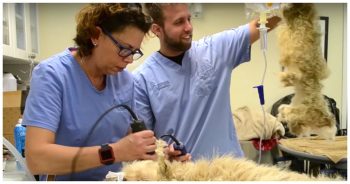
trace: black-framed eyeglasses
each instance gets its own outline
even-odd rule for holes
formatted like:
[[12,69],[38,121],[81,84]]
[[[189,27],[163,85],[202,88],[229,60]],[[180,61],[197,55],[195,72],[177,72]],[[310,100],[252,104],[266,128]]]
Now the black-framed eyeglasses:
[[115,39],[112,36],[109,32],[102,28],[102,30],[112,41],[119,49],[118,55],[122,57],[127,57],[131,55],[132,55],[133,60],[136,60],[142,57],[143,55],[142,51],[139,49],[131,50],[131,49],[126,47],[121,44]]

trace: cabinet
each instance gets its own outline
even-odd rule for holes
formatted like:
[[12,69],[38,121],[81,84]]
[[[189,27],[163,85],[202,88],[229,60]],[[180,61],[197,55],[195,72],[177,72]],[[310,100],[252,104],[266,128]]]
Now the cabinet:
[[18,61],[19,60],[27,61],[30,59],[36,58],[39,53],[38,34],[38,15],[37,4],[33,3],[3,3],[3,50],[4,60],[9,57],[14,59]]

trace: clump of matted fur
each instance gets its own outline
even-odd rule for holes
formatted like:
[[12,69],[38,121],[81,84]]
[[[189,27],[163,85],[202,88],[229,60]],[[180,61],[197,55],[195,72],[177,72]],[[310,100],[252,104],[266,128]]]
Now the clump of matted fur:
[[320,41],[321,34],[314,5],[305,3],[298,3],[294,4],[290,4],[283,9],[283,19],[282,23],[279,27],[279,45],[281,52],[281,56],[280,63],[284,70],[281,74],[281,80],[284,86],[294,86],[295,94],[290,105],[281,105],[279,108],[278,120],[282,122],[287,122],[289,128],[291,132],[299,137],[308,136],[312,134],[317,134],[320,139],[334,139],[336,131],[336,123],[334,115],[328,110],[328,105],[321,92],[322,86],[320,81],[328,77],[329,73],[326,63],[321,50]]
[[195,162],[179,162],[175,161],[171,162],[166,160],[162,151],[162,147],[158,147],[156,152],[158,155],[158,161],[145,160],[143,161],[137,161],[124,165],[122,171],[124,174],[124,178],[128,181],[290,181],[331,180],[333,179],[321,176],[317,177],[310,177],[307,175],[281,169],[274,166],[258,165],[255,162],[244,159],[236,159],[230,156],[218,157],[212,160],[207,160],[203,159]]

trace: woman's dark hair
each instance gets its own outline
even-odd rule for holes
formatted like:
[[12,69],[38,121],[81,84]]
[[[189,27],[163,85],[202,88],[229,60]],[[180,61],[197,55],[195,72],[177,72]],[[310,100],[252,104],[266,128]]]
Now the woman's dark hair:
[[116,32],[122,32],[125,28],[129,26],[133,26],[139,29],[145,33],[149,31],[152,21],[151,17],[146,15],[142,11],[142,6],[138,3],[94,3],[87,6],[80,10],[76,17],[77,24],[76,31],[76,36],[74,40],[76,44],[79,48],[78,52],[80,56],[88,56],[92,54],[92,49],[95,47],[92,43],[91,38],[98,36],[98,32],[95,26],[98,26],[111,33]]

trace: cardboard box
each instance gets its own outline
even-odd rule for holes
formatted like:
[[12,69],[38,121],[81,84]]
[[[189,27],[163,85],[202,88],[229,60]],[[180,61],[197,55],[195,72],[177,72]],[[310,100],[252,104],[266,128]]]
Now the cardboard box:
[[12,92],[3,92],[3,136],[7,139],[13,144],[14,144],[14,128],[18,121],[18,119],[22,117],[21,112],[21,103],[22,91],[14,91]]
[[20,107],[21,105],[21,99],[22,91],[14,91],[12,92],[3,92],[3,107],[5,108],[16,107]]

